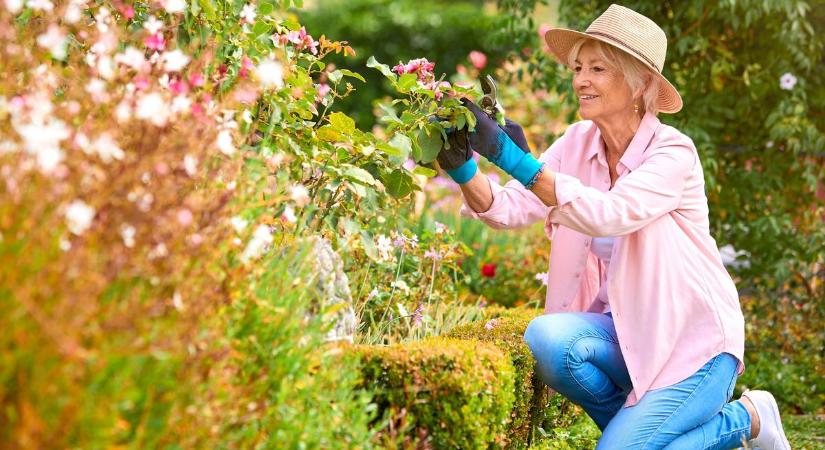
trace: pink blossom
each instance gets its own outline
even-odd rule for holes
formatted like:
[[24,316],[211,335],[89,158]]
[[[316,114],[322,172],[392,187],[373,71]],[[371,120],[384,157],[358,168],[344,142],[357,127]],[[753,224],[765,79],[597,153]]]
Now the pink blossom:
[[205,84],[205,80],[203,75],[200,73],[193,73],[195,74],[191,74],[188,81],[191,87],[201,87]]
[[190,225],[193,221],[194,217],[191,211],[186,208],[179,209],[176,215],[176,218],[179,224],[185,227]]
[[487,65],[487,56],[483,53],[475,50],[470,52],[469,56],[469,60],[476,69],[481,70]]
[[161,51],[165,49],[165,40],[162,33],[157,33],[150,35],[145,38],[144,43],[148,49],[159,50]]
[[249,70],[254,68],[254,64],[252,60],[246,56],[242,56],[241,63],[238,75],[241,79],[247,77]]
[[541,24],[538,29],[538,33],[540,38],[543,40],[546,33],[551,29],[551,25],[544,23],[546,24]]
[[135,12],[133,6],[129,6],[122,9],[122,14],[123,14],[125,18],[130,20],[134,18]]
[[321,83],[317,85],[316,84],[317,97],[318,101],[320,101],[331,91],[331,87],[327,84],[325,83]]
[[182,80],[178,79],[173,81],[169,83],[169,88],[175,95],[179,95],[186,94],[189,89],[188,85]]
[[494,329],[498,324],[498,319],[492,319],[485,324],[485,329],[490,330]]

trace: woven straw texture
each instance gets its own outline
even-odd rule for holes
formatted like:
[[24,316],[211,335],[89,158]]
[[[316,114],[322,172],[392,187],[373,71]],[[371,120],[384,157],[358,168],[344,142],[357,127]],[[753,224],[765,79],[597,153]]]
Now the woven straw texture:
[[628,8],[613,4],[604,13],[594,20],[584,33],[572,30],[560,28],[550,29],[545,35],[545,39],[551,52],[562,64],[568,65],[568,55],[575,42],[582,38],[598,40],[613,46],[640,60],[660,79],[658,98],[659,111],[666,113],[674,113],[679,111],[683,105],[681,97],[676,89],[661,73],[665,61],[667,46],[667,39],[663,30],[650,19]]

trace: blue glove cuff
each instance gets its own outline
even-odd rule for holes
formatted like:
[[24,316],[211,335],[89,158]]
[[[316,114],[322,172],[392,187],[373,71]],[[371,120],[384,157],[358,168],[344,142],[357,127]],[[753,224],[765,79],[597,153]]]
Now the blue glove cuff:
[[451,178],[458,184],[464,184],[471,180],[478,170],[477,164],[473,158],[471,158],[464,163],[464,164],[457,168],[446,171]]
[[529,153],[524,152],[506,133],[502,131],[497,135],[498,143],[497,141],[498,152],[497,157],[492,162],[526,186],[536,176],[542,164]]

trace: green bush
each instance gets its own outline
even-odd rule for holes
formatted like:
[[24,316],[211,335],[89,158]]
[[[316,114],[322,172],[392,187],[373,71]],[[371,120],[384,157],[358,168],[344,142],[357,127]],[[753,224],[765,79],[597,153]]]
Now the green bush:
[[479,341],[438,338],[431,338],[408,345],[350,347],[352,354],[361,360],[362,387],[373,395],[386,423],[378,436],[383,448],[398,444],[407,448],[422,446],[426,448],[484,449],[507,442],[510,413],[513,405],[515,373],[508,356],[493,345]]

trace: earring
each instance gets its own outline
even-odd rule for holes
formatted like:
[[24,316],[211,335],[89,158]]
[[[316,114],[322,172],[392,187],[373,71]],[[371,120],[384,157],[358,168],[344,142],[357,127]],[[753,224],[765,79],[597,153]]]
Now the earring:
[[633,106],[635,114],[636,113],[640,112],[639,111],[639,106],[638,104],[634,104]]

